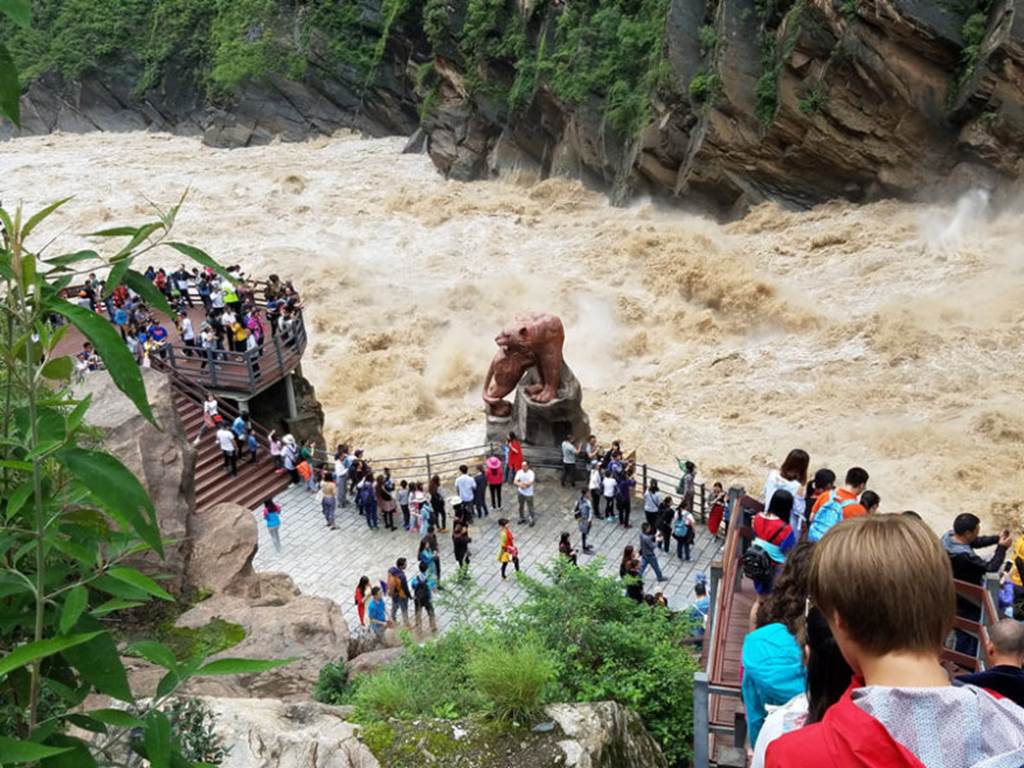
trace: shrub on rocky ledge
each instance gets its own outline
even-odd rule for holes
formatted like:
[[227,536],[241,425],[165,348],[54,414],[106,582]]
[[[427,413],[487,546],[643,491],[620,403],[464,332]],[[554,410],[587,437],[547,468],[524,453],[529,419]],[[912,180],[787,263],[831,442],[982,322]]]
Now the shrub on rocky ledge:
[[532,716],[545,704],[557,701],[616,701],[634,710],[672,764],[683,764],[690,755],[692,736],[692,682],[698,663],[689,643],[690,622],[664,610],[641,606],[624,597],[619,581],[600,575],[598,562],[579,568],[558,561],[544,570],[545,580],[519,576],[528,596],[521,604],[498,615],[487,615],[473,623],[466,611],[446,634],[421,646],[411,645],[401,660],[375,673],[361,677],[346,689],[343,675],[322,675],[317,695],[320,700],[345,701],[355,705],[357,719],[373,728],[385,721],[404,722],[422,718],[448,720],[484,716],[496,723],[530,725]]

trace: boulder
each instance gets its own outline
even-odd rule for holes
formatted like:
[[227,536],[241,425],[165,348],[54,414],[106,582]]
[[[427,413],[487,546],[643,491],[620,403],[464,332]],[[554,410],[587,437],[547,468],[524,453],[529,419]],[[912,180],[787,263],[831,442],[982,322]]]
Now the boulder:
[[397,646],[362,653],[351,659],[346,666],[347,677],[349,681],[360,675],[371,673],[400,659],[407,649],[403,646]]
[[638,715],[614,702],[598,702],[594,703],[556,704],[548,706],[545,711],[565,734],[559,742],[565,753],[566,759],[564,765],[570,768],[625,768],[630,765],[639,768],[667,768],[667,762],[659,747],[643,726]]
[[191,517],[190,534],[192,546],[186,576],[188,585],[198,590],[222,594],[258,597],[261,591],[252,563],[257,550],[257,524],[251,512],[238,504],[225,502],[203,511],[195,511]]
[[272,605],[276,600],[278,604],[283,605],[295,597],[300,596],[301,592],[287,573],[279,572],[261,572],[257,574],[259,596],[263,605]]
[[244,697],[277,698],[289,701],[308,699],[324,664],[348,657],[349,629],[340,608],[327,598],[290,594],[280,574],[271,578],[267,595],[245,598],[229,595],[215,595],[180,616],[175,626],[195,628],[204,626],[216,618],[243,626],[246,636],[242,642],[212,658],[296,659],[291,664],[257,675],[194,679],[186,686],[189,693],[239,698]]
[[380,765],[368,748],[355,737],[360,727],[344,720],[347,709],[314,703],[286,703],[272,699],[220,698],[203,698],[214,717],[214,730],[227,752],[220,768],[376,768]]
[[165,556],[162,561],[153,553],[146,553],[134,564],[150,571],[169,575],[163,586],[179,595],[185,583],[185,572],[191,546],[189,525],[191,514],[195,507],[194,475],[196,454],[189,444],[173,404],[171,387],[165,375],[149,369],[142,369],[148,396],[159,430],[138,414],[133,404],[116,388],[106,372],[93,372],[74,388],[76,397],[92,394],[93,398],[88,414],[88,422],[104,431],[104,446],[133,472],[147,489],[154,504],[161,535],[166,539]]

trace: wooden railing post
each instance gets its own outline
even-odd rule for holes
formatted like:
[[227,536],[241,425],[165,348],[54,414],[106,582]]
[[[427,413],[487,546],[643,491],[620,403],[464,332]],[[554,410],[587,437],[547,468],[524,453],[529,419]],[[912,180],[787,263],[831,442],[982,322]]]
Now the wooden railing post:
[[707,672],[702,671],[694,673],[693,686],[693,697],[694,755],[693,764],[694,768],[709,768],[709,749],[710,743],[709,724],[709,684]]
[[[718,618],[716,609],[719,589],[721,584],[722,571],[722,567],[713,563],[710,568],[710,579],[708,585],[709,608],[707,616],[707,624],[705,632],[705,644],[710,642],[715,631],[717,619]],[[706,645],[705,652],[710,648]]]
[[700,514],[701,524],[706,523],[706,485],[702,482],[699,487],[700,489]]
[[642,486],[645,493],[648,489],[648,467],[645,462],[642,466]]
[[427,480],[429,481],[432,476],[430,455],[426,453],[425,457],[425,461],[427,472]]

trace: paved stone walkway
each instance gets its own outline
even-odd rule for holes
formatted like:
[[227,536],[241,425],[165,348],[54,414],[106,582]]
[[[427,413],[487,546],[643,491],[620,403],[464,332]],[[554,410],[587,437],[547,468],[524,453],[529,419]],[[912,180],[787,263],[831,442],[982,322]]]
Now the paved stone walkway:
[[[371,531],[353,506],[337,511],[337,531],[327,529],[314,495],[298,485],[275,497],[282,510],[281,538],[282,552],[276,554],[259,510],[254,511],[259,525],[259,548],[253,564],[257,571],[282,571],[289,574],[303,593],[327,597],[338,603],[353,628],[357,622],[353,593],[360,576],[367,575],[375,585],[400,556],[409,559],[409,578],[416,572],[418,536],[399,527],[398,531]],[[513,577],[502,582],[497,559],[499,528],[496,521],[502,514],[510,519],[524,573],[540,576],[538,565],[548,563],[555,556],[560,532],[570,531],[574,546],[579,548],[579,534],[572,512],[578,492],[560,488],[556,472],[538,471],[535,528],[518,524],[513,488],[505,486],[504,513],[493,513],[473,525],[470,571],[485,601],[499,608],[522,598],[523,592]],[[721,547],[698,522],[698,532],[689,563],[676,558],[674,554],[659,553],[659,561],[667,581],[658,585],[651,569],[645,574],[645,591],[663,591],[673,610],[692,605],[695,573],[707,570]],[[631,518],[632,528],[627,530],[611,522],[595,519],[589,539],[594,553],[580,556],[581,565],[596,557],[605,558],[601,571],[617,576],[623,546],[638,546],[639,526],[643,521],[642,500],[635,498]],[[442,585],[456,567],[449,533],[440,535]],[[435,599],[440,627],[447,625],[447,613],[441,601]],[[395,513],[400,527],[401,512]]]

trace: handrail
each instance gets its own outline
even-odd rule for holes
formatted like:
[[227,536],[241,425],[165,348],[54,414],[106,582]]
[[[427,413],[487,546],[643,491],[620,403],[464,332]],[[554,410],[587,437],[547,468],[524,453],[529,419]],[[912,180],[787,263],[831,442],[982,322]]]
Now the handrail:
[[722,666],[726,640],[728,636],[727,629],[733,601],[739,582],[739,567],[741,534],[736,515],[742,512],[742,497],[735,500],[730,523],[721,555],[722,573],[715,610],[715,619],[709,639],[708,670],[709,682],[714,685],[729,685],[728,681],[722,679]]

